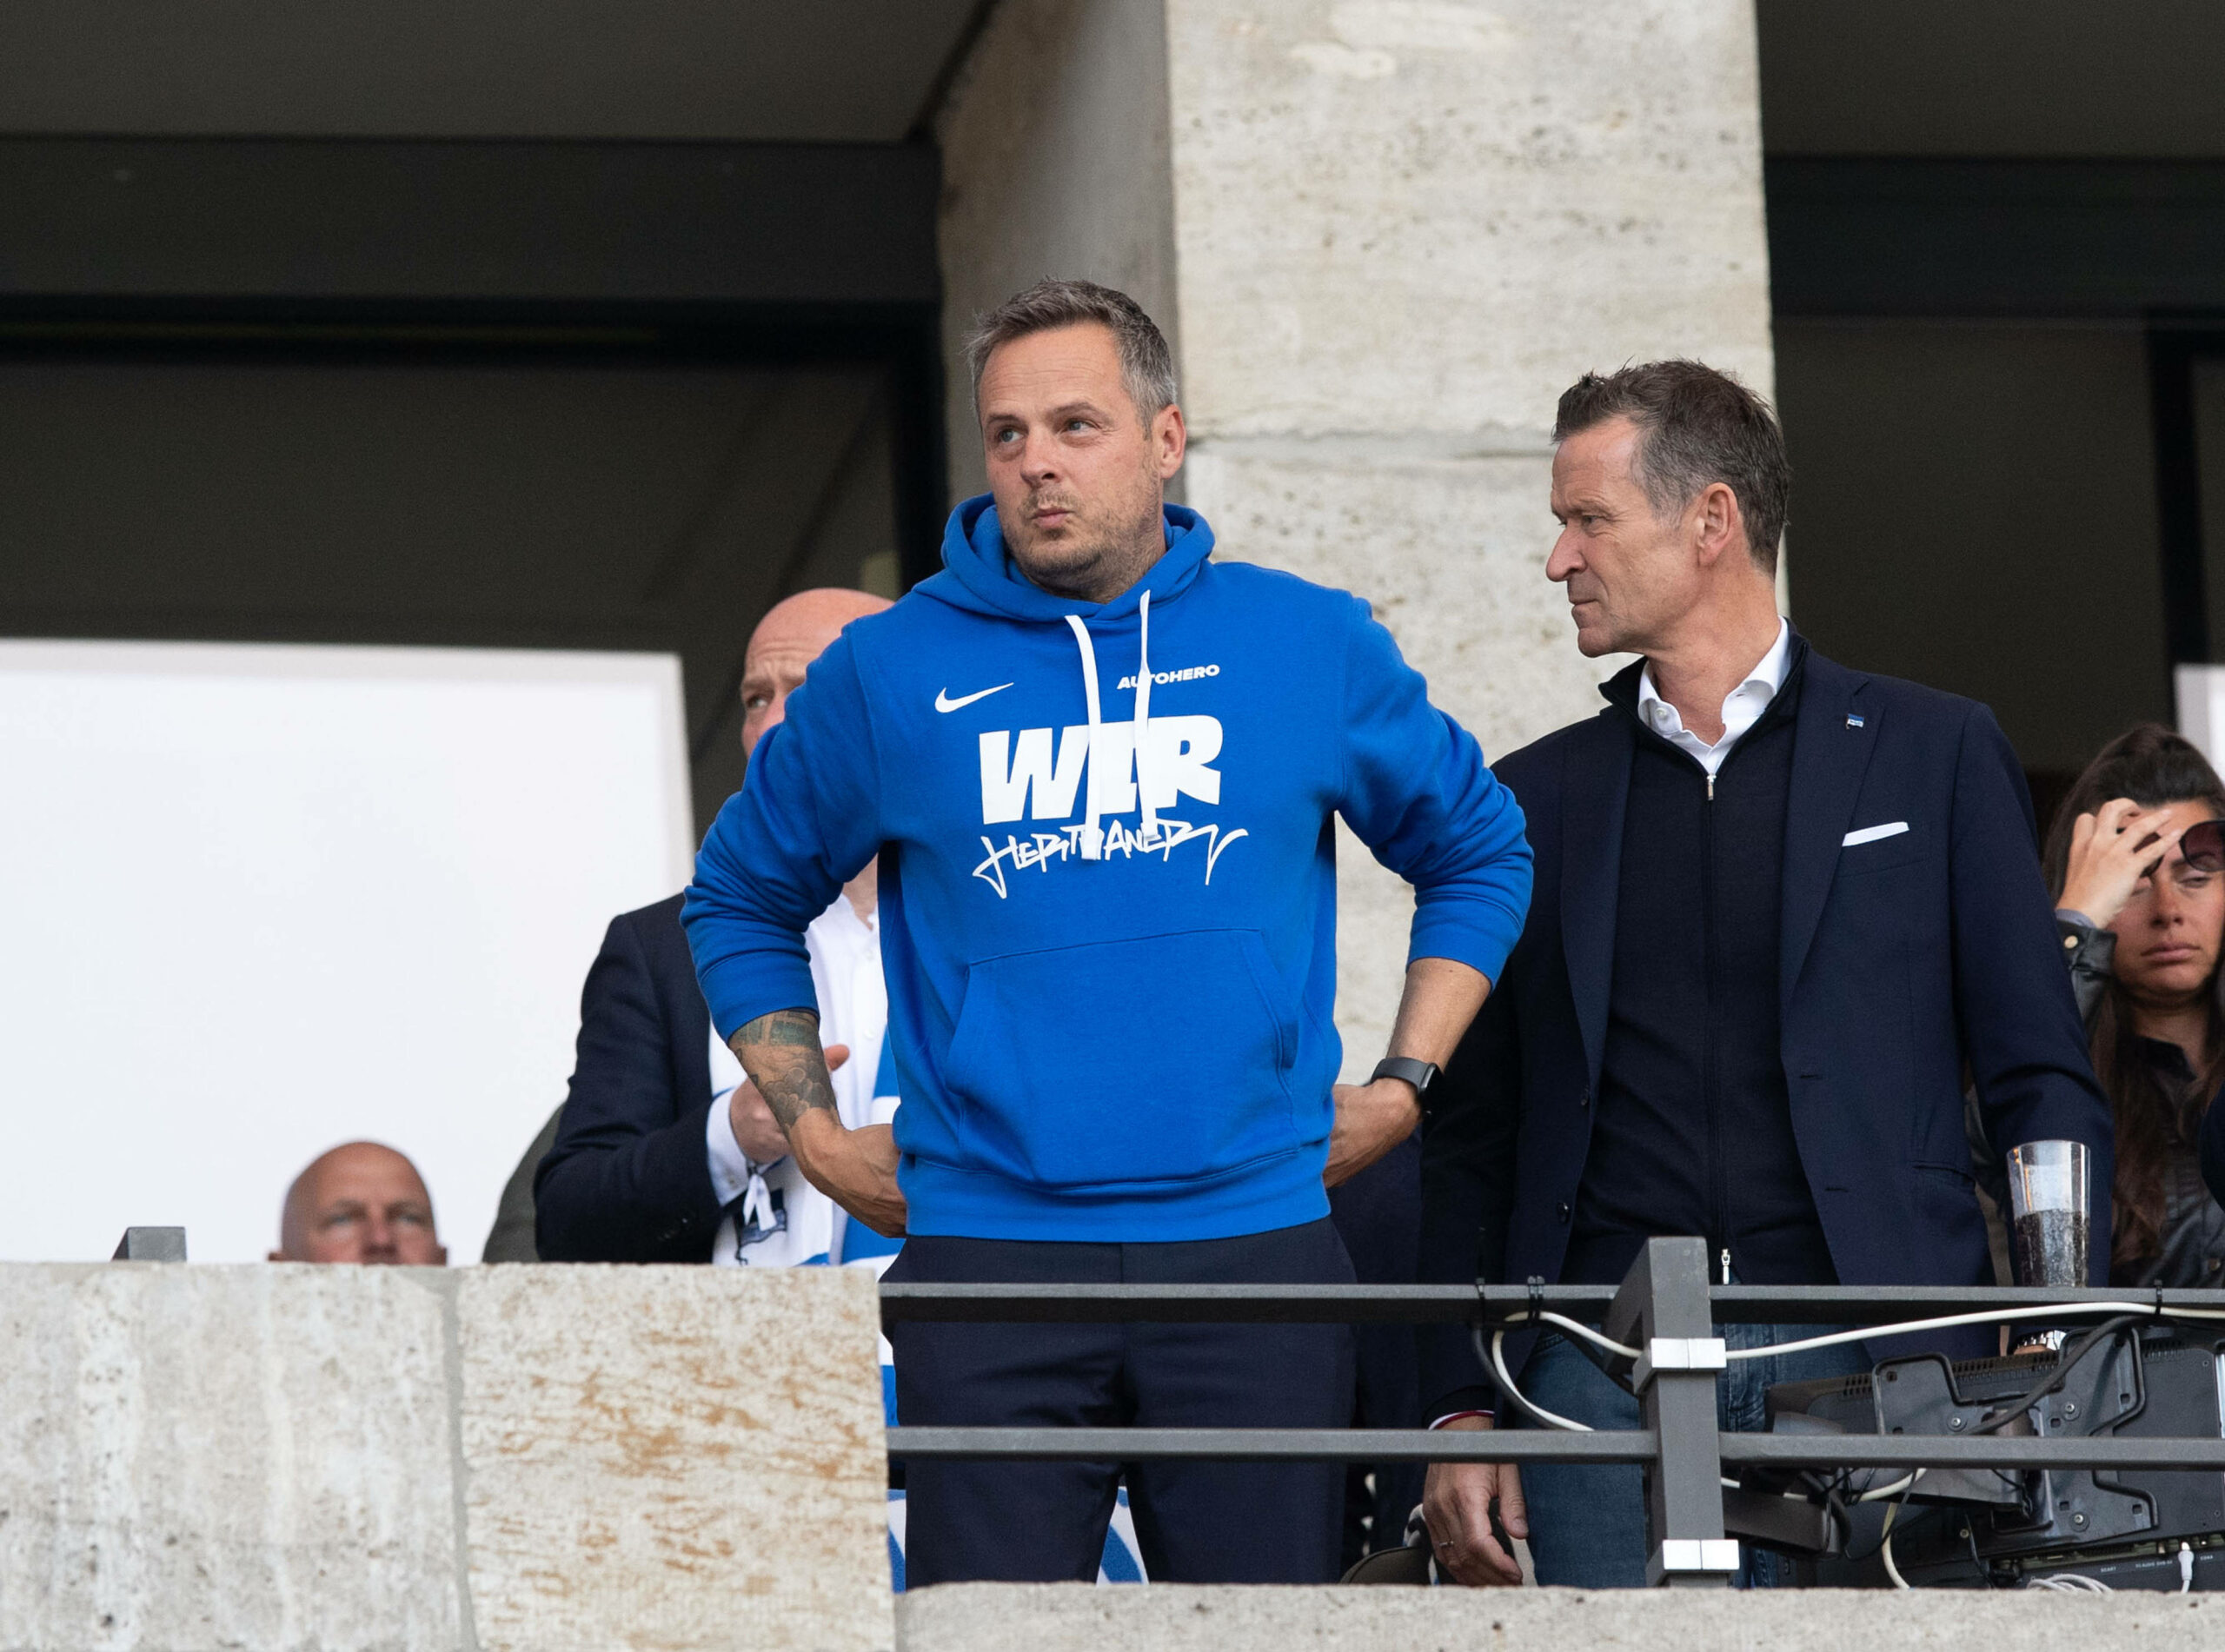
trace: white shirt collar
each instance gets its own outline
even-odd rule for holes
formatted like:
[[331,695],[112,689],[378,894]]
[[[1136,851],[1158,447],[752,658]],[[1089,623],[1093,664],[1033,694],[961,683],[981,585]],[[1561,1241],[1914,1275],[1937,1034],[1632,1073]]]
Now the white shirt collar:
[[1717,772],[1740,738],[1754,726],[1783,687],[1789,670],[1790,634],[1789,622],[1782,618],[1776,640],[1743,680],[1725,697],[1720,712],[1724,733],[1711,746],[1684,727],[1679,712],[1658,694],[1649,662],[1642,670],[1638,686],[1637,714],[1650,730],[1697,759],[1710,777]]

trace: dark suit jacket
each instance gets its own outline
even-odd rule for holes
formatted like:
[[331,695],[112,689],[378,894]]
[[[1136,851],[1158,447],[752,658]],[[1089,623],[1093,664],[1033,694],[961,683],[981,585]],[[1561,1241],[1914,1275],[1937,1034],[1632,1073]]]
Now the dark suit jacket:
[[[1801,691],[1783,846],[1779,984],[1783,1063],[1801,1162],[1843,1284],[1992,1284],[1986,1229],[1973,1190],[1963,1118],[1966,1063],[1996,1142],[2083,1139],[2091,1157],[2095,1284],[2106,1283],[2113,1134],[2109,1110],[2092,1074],[2037,858],[2029,794],[2012,750],[1984,706],[1905,682],[1850,671],[1810,652]],[[1533,899],[1523,938],[1438,1087],[1424,1143],[1424,1277],[1433,1282],[1558,1280],[1585,1158],[1607,1029],[1621,853],[1636,725],[1626,711],[1613,707],[1503,759],[1495,769],[1524,807],[1536,866]],[[1424,1335],[1424,1398],[1439,1403],[1484,1384],[1465,1329]],[[1929,1343],[1962,1357],[1995,1351],[1984,1328]],[[1845,847],[1850,831],[1898,821],[1907,832]],[[1509,1368],[1518,1371],[1529,1342],[1509,1337]],[[1607,688],[1634,695],[1636,665]]]
[[495,1217],[482,1251],[482,1263],[535,1263],[543,1259],[539,1253],[536,1230],[537,1218],[534,1189],[540,1165],[554,1146],[564,1113],[561,1103],[552,1111],[506,1182],[499,1199]]
[[704,1137],[711,1098],[708,1017],[679,919],[681,896],[614,918],[584,985],[576,1063],[555,1144],[542,1161],[535,1183],[538,1253],[546,1261],[707,1262],[721,1212],[710,1178]]

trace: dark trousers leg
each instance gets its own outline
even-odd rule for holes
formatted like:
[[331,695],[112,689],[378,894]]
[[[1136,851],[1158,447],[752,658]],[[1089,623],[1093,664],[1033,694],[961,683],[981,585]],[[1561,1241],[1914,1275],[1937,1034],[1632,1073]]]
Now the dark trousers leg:
[[[1150,1580],[1191,1583],[1318,1583],[1336,1581],[1345,1475],[1343,1465],[1153,1462],[1133,1464],[1129,1472],[1131,1506]],[[1134,1325],[1128,1328],[1127,1376],[1137,1426],[1343,1428],[1351,1423],[1353,1398],[1350,1329],[1340,1325]],[[1354,1277],[1342,1244],[1326,1218],[1303,1226],[1232,1239],[1121,1246],[1124,1277],[1132,1283],[1349,1284]]]
[[[915,1589],[945,1582],[1094,1582],[1117,1491],[1118,1465],[1103,1463],[935,1463],[907,1465],[907,1587]],[[900,1421],[910,1426],[1114,1426],[1129,1420],[1120,1397],[1121,1327],[1099,1325],[899,1323],[891,1328]],[[1112,1283],[1120,1277],[1118,1245],[989,1241],[919,1236],[910,1238],[884,1277],[893,1283]]]
[[[1420,1277],[1420,1140],[1418,1132],[1375,1164],[1330,1191],[1331,1217],[1345,1245],[1359,1284],[1411,1284]],[[1411,1325],[1357,1326],[1354,1334],[1358,1390],[1355,1427],[1409,1429],[1421,1426],[1418,1338]],[[1365,1470],[1372,1481],[1372,1491],[1357,1501],[1349,1487],[1340,1559],[1345,1568],[1368,1552],[1402,1546],[1407,1517],[1421,1499],[1425,1470],[1419,1463],[1380,1463],[1352,1470],[1354,1478]],[[1366,1530],[1357,1529],[1362,1517],[1369,1523]]]

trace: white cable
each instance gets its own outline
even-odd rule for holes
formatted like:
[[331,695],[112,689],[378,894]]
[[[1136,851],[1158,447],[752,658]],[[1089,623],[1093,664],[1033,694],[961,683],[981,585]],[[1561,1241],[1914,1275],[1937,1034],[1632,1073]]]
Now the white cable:
[[1929,1470],[1920,1468],[1903,1478],[1886,1486],[1874,1489],[1858,1495],[1854,1500],[1858,1503],[1883,1500],[1899,1496],[1907,1491],[1927,1473]]
[[2195,1556],[2188,1543],[2182,1540],[2177,1554],[2178,1570],[2182,1580],[2180,1593],[2191,1593],[2195,1569]]
[[[1642,1350],[1616,1342],[1592,1328],[1555,1312],[1544,1311],[1536,1316],[1541,1324],[1549,1324],[1580,1337],[1609,1352],[1634,1360],[1642,1357]],[[1531,1313],[1525,1310],[1508,1316],[1508,1324],[1526,1323],[1531,1319]]]
[[1894,1587],[1900,1590],[1910,1590],[1911,1586],[1898,1570],[1892,1548],[1892,1526],[1902,1504],[1896,1502],[1887,1509],[1882,1530],[1881,1555],[1885,1570]]
[[2031,1318],[2059,1318],[2067,1315],[2128,1314],[2155,1317],[2190,1317],[2225,1319],[2225,1310],[2182,1309],[2159,1310],[2151,1303],[2112,1302],[2037,1305],[2027,1308],[1999,1310],[1860,1328],[1769,1346],[1725,1350],[1727,1360],[1745,1360],[1932,1330]]
[[[1491,1361],[1495,1374],[1507,1394],[1518,1397],[1519,1392],[1504,1363],[1503,1347],[1505,1333],[1503,1330],[1494,1332],[1491,1347]],[[1553,1427],[1569,1431],[1588,1432],[1594,1431],[1590,1426],[1546,1410],[1523,1397],[1519,1401],[1522,1409]]]
[[2071,1573],[2061,1573],[2030,1578],[2027,1582],[2027,1586],[2056,1592],[2075,1593],[2109,1594],[2115,1592],[2112,1587],[2088,1575]]

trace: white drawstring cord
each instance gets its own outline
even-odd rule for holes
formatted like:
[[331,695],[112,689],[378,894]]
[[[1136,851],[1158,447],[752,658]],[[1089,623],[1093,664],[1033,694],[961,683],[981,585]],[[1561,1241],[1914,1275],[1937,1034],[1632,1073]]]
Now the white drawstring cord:
[[1086,708],[1088,772],[1086,781],[1086,795],[1085,821],[1081,835],[1080,855],[1085,861],[1102,859],[1104,834],[1099,821],[1101,762],[1099,748],[1101,717],[1098,676],[1093,643],[1080,615],[1069,614],[1065,617],[1075,637],[1080,654]]
[[[1104,833],[1099,821],[1104,790],[1104,757],[1099,743],[1103,725],[1097,667],[1090,634],[1079,614],[1064,616],[1075,638],[1081,658],[1088,730],[1087,799],[1080,845],[1081,859],[1096,860],[1103,858]],[[1139,831],[1142,840],[1148,845],[1159,835],[1153,796],[1156,769],[1148,733],[1152,676],[1148,649],[1151,592],[1143,592],[1139,608],[1140,633],[1132,734],[1133,765],[1141,813]]]
[[1154,796],[1155,767],[1149,741],[1149,710],[1152,679],[1148,653],[1150,594],[1147,589],[1142,594],[1139,607],[1140,633],[1133,719],[1134,765],[1140,806],[1140,834],[1146,845],[1152,842],[1158,835]]

